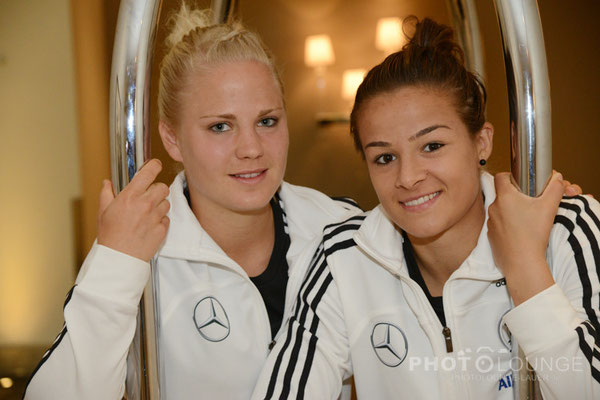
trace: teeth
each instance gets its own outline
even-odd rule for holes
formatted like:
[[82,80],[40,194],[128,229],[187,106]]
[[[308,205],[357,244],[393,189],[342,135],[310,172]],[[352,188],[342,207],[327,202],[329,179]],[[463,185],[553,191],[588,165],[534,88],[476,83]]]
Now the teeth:
[[236,177],[245,178],[253,178],[258,176],[263,172],[257,172],[255,173],[243,174],[239,174],[235,175]]
[[425,202],[430,200],[437,196],[440,192],[439,191],[434,193],[433,193],[408,202],[403,203],[407,206],[416,206],[425,203]]

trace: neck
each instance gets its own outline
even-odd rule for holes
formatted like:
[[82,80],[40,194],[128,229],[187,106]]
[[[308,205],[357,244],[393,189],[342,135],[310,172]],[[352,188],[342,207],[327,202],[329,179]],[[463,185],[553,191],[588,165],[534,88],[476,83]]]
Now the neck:
[[419,268],[429,291],[432,296],[441,296],[444,285],[449,278],[467,258],[476,246],[482,228],[485,221],[485,208],[481,191],[465,216],[457,223],[447,230],[433,237],[427,238],[416,238],[408,235],[414,250]]
[[190,193],[192,208],[193,212],[203,228],[227,255],[242,267],[250,277],[259,275],[266,269],[273,249],[275,237],[273,214],[270,203],[260,209],[247,212],[238,212],[211,204],[195,202],[193,194]]

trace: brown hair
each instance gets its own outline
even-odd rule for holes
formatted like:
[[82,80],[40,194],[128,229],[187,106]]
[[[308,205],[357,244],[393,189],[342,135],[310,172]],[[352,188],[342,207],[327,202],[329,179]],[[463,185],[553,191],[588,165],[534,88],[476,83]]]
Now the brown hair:
[[458,114],[470,133],[474,134],[480,130],[485,122],[486,91],[484,85],[478,77],[466,69],[464,62],[464,53],[454,39],[453,30],[428,18],[418,21],[417,17],[411,16],[404,20],[403,25],[405,29],[414,23],[414,33],[411,39],[400,51],[390,55],[380,64],[370,70],[358,89],[351,114],[350,129],[357,150],[364,155],[358,131],[357,123],[361,107],[366,101],[378,95],[408,86],[422,86],[434,89],[441,89],[453,97]]
[[180,93],[185,89],[186,83],[190,74],[202,67],[223,62],[254,60],[265,64],[271,71],[283,94],[283,86],[271,54],[257,34],[248,30],[238,21],[225,24],[211,24],[211,10],[201,10],[188,7],[183,0],[179,11],[169,18],[170,32],[166,40],[166,44],[169,50],[161,62],[158,95],[159,119],[172,126],[176,125],[178,116],[177,111],[181,109]]

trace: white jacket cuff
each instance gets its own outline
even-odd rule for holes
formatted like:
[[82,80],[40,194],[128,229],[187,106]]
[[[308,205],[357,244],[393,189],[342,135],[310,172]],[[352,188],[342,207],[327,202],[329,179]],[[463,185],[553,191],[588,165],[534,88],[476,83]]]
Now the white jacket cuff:
[[581,320],[560,287],[554,284],[516,307],[505,315],[504,320],[511,333],[523,350],[526,355],[531,355],[557,343],[573,333],[575,328],[580,324]]
[[89,268],[80,282],[78,282],[78,289],[102,297],[121,303],[125,303],[137,307],[145,286],[148,281],[150,273],[149,263],[99,244],[95,243],[92,248],[86,260],[89,264]]

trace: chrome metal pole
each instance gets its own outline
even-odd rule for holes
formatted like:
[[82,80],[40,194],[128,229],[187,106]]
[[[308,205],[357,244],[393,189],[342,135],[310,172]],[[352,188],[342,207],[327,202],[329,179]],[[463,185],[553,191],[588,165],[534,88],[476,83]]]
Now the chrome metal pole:
[[[149,125],[151,68],[157,24],[160,14],[162,0],[121,0],[113,50],[110,92],[110,132],[112,177],[115,193],[119,193],[127,184],[150,156],[150,132]],[[153,278],[151,278],[146,287],[140,304],[137,329],[128,360],[128,377],[126,387],[126,398],[131,399],[159,399],[159,389],[157,331]],[[151,276],[154,277],[154,265],[151,265]]]
[[[110,114],[109,118],[112,177],[115,193],[119,193],[127,184],[150,156],[150,92],[151,70],[157,24],[159,20],[162,0],[121,0],[113,50],[110,92]],[[145,288],[139,308],[137,329],[128,359],[126,399],[156,400],[160,399],[159,342],[159,315],[155,300],[158,288],[156,277],[157,266],[151,262],[151,278]],[[236,10],[236,0],[213,0],[211,4],[215,23],[230,21]]]
[[[532,197],[541,194],[552,173],[552,147],[550,89],[542,27],[536,0],[495,0],[503,44],[508,88],[511,143],[511,171],[522,192]],[[519,360],[518,376],[514,377],[514,391],[516,399],[540,399],[541,395],[534,371],[529,367],[524,354],[513,337],[513,353]]]
[[485,81],[485,73],[484,54],[482,41],[477,12],[474,0],[446,0],[447,7],[458,42],[461,46],[465,54],[466,65],[468,70],[475,73]]
[[231,22],[237,13],[238,0],[211,0],[211,8],[213,12],[213,23],[218,24],[223,23],[227,23]]

